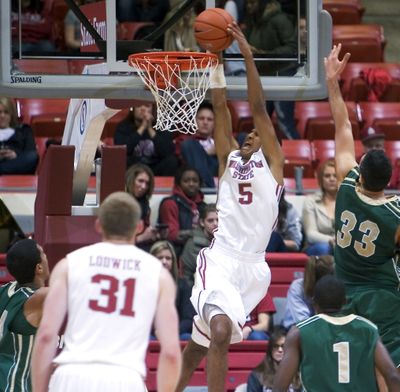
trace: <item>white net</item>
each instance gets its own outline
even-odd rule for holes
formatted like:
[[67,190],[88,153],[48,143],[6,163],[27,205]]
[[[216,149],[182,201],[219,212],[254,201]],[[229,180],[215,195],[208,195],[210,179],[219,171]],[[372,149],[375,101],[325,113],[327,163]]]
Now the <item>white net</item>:
[[177,131],[187,134],[193,134],[197,131],[196,114],[210,84],[209,78],[211,73],[218,65],[217,56],[213,54],[190,52],[149,52],[129,56],[129,64],[134,67],[144,83],[154,96],[157,106],[157,116],[155,128],[162,131]]

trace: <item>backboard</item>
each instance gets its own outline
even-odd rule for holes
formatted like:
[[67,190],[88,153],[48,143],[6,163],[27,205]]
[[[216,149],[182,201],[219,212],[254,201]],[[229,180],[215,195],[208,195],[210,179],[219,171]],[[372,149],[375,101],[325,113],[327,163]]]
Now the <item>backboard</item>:
[[[79,52],[66,51],[62,37],[54,36],[63,29],[65,12],[69,9],[77,8],[76,16],[81,20],[78,8],[72,0],[43,1],[44,4],[51,3],[53,7],[49,12],[53,26],[50,36],[53,41],[53,47],[38,50],[34,47],[26,47],[26,37],[29,32],[29,23],[22,10],[21,0],[1,0],[0,28],[2,33],[0,45],[2,55],[0,61],[0,95],[12,97],[73,98],[97,98],[153,100],[151,93],[145,89],[143,83],[127,62],[128,55],[147,50],[162,50],[162,32],[176,23],[195,6],[196,0],[184,0],[172,13],[172,18],[161,24],[161,31],[156,25],[147,29],[150,33],[140,37],[122,37],[121,28],[123,23],[117,23],[117,9],[115,0],[109,0],[83,6],[82,11],[94,28],[81,27],[82,45]],[[284,52],[279,54],[259,53],[255,56],[267,98],[274,100],[296,100],[319,99],[326,97],[323,67],[323,57],[329,53],[331,46],[332,23],[330,15],[322,9],[322,0],[293,0],[294,5],[289,16],[298,30],[295,37],[296,49],[290,53]],[[235,73],[227,77],[228,99],[244,100],[247,96],[246,77]],[[84,65],[103,61],[107,67],[106,74],[81,74]],[[230,64],[240,64],[241,60],[240,55],[228,51],[223,55]],[[306,31],[299,31],[301,15],[306,19]],[[215,7],[215,0],[206,0],[205,8]],[[64,6],[64,14],[58,9],[53,8]]]

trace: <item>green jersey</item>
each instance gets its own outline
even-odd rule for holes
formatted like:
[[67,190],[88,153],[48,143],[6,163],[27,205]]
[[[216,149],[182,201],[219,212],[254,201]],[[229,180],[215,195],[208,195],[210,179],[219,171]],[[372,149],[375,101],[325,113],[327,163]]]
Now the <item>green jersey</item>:
[[352,392],[371,392],[378,391],[376,384],[374,355],[378,336],[378,331],[376,326],[368,320],[354,314],[346,316],[334,317],[323,314],[319,314],[297,324],[300,332],[301,358],[300,372],[303,385],[307,392],[334,392],[338,391],[343,392],[347,391]]
[[0,392],[27,392],[31,391],[30,373],[30,361],[36,328],[29,324],[24,316],[23,309],[24,304],[35,291],[27,287],[19,287],[15,281],[0,287]]
[[347,292],[351,293],[353,289],[374,289],[381,288],[393,291],[398,289],[400,280],[400,267],[394,258],[394,241],[396,229],[400,223],[400,200],[396,195],[383,201],[370,199],[358,191],[359,168],[355,167],[347,174],[340,187],[336,198],[335,227],[336,234],[335,261],[336,276],[345,283]]

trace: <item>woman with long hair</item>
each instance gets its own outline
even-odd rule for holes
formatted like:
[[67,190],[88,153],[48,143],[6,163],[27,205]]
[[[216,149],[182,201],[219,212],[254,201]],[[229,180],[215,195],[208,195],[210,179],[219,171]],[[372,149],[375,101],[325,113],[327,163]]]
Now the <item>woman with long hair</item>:
[[178,261],[172,244],[168,241],[162,241],[158,241],[154,243],[150,250],[150,254],[158,258],[166,269],[169,270],[177,286],[176,302],[175,302],[179,318],[179,328],[180,340],[190,340],[192,329],[192,321],[195,311],[190,301],[191,292],[191,288],[185,279],[179,277]]
[[335,221],[335,209],[336,197],[338,189],[338,184],[336,176],[336,171],[335,162],[332,158],[322,163],[318,171],[318,179],[320,191],[315,194],[306,197],[303,206],[303,225],[307,244],[305,251],[309,256],[314,255],[318,255],[333,254],[333,248],[335,241],[335,231],[334,227]]
[[[271,392],[274,381],[274,378],[281,361],[282,361],[284,350],[284,345],[286,337],[286,331],[282,329],[276,329],[272,335],[268,343],[266,354],[262,362],[253,370],[248,378],[247,385],[247,392]],[[298,392],[302,391],[301,381],[297,375],[288,389],[288,392]]]

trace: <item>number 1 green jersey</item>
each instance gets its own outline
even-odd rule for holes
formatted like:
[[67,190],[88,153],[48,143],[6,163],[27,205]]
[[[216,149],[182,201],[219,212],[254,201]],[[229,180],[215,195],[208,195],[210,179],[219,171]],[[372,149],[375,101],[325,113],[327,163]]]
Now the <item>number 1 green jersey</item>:
[[383,201],[370,199],[358,191],[359,168],[355,167],[346,176],[339,189],[336,201],[335,223],[336,235],[335,260],[336,276],[345,283],[347,292],[351,292],[352,288],[359,290],[363,288],[382,288],[392,291],[398,289],[400,278],[400,266],[396,265],[394,257],[394,238],[397,227],[400,223],[400,201],[396,195]]
[[30,361],[36,329],[25,318],[23,311],[24,304],[35,291],[30,288],[17,286],[17,282],[12,282],[0,287],[0,392],[27,392],[31,391],[30,373]]
[[378,339],[378,331],[376,326],[368,320],[354,314],[346,316],[334,317],[323,314],[319,314],[297,324],[300,332],[301,358],[300,372],[303,385],[307,392],[366,392],[374,392],[378,390],[376,385],[374,353]]

